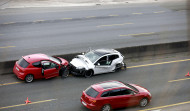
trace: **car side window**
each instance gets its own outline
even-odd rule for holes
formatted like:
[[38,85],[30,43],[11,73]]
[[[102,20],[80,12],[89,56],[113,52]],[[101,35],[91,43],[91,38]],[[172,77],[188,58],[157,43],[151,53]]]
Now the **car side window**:
[[48,62],[43,63],[43,68],[46,69],[56,68],[57,65],[55,63],[51,62],[48,61]]
[[121,93],[120,89],[114,89],[116,90],[111,90],[110,92],[110,96],[116,96],[121,95]]
[[97,61],[96,66],[97,64],[104,65],[109,65],[108,61],[107,60],[107,56],[105,56],[101,58]]
[[124,89],[124,88],[119,91],[121,91],[121,95],[129,95],[135,93],[133,91],[129,89]]
[[106,91],[102,93],[101,97],[108,97],[110,93],[110,91]]
[[117,89],[109,91],[103,92],[101,96],[102,97],[115,96],[125,95],[129,95],[134,93],[132,90],[123,88],[124,89]]
[[41,62],[40,61],[32,63],[33,66],[36,67],[41,67]]
[[110,55],[109,58],[110,62],[111,61],[118,58],[120,57],[117,55]]
[[109,55],[108,57],[109,65],[111,65],[112,61],[120,57],[117,55]]
[[51,64],[50,68],[56,68],[56,64],[51,62]]

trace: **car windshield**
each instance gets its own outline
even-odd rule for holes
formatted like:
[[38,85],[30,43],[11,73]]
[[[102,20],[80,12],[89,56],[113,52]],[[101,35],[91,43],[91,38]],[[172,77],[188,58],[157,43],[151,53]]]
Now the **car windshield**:
[[59,64],[62,62],[57,58],[55,58],[51,56],[47,55],[51,61],[53,61]]
[[87,53],[86,52],[85,57],[87,57],[93,64],[99,57],[100,59],[100,55],[96,54],[96,53],[92,51]]
[[95,98],[96,98],[96,96],[100,93],[91,87],[90,87],[86,89],[85,92],[88,96]]

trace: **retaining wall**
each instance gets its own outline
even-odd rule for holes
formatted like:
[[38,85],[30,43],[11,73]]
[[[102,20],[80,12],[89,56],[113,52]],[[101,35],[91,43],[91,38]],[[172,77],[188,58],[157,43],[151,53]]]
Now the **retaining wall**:
[[[125,57],[125,59],[129,59],[142,57],[147,56],[155,56],[165,54],[175,53],[184,52],[190,51],[190,44],[189,46],[190,41],[181,41],[179,42],[167,43],[159,44],[155,44],[142,46],[128,47],[115,49],[122,53]],[[0,62],[0,74],[9,74],[13,72],[12,70],[14,66],[16,60],[12,60],[14,61],[10,61]],[[69,61],[77,55],[82,53],[80,52],[77,53],[61,55],[53,55],[56,56],[61,57]]]

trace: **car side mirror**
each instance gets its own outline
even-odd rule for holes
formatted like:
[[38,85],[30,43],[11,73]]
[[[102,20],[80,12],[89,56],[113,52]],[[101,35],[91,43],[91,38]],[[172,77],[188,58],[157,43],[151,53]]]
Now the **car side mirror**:
[[100,63],[95,63],[95,67],[98,66],[100,66]]

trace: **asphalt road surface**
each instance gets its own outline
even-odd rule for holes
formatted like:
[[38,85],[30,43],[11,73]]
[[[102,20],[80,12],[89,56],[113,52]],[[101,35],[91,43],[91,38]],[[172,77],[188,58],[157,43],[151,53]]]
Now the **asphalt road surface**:
[[[99,82],[110,80],[117,80],[140,85],[146,88],[151,92],[152,96],[152,100],[150,104],[145,108],[141,108],[137,106],[128,108],[114,110],[117,111],[179,111],[189,111],[190,98],[189,89],[190,77],[184,77],[189,72],[190,60],[189,56],[183,56],[175,57],[166,57],[141,61],[137,62],[131,62],[128,65],[128,70],[124,71],[99,75],[88,78],[70,76],[66,79],[62,79],[58,77],[46,80],[36,80],[31,83],[25,83],[17,79],[15,75],[11,74],[4,75],[0,75],[0,111],[63,111],[89,111],[80,102],[80,98],[83,90],[92,84]],[[25,101],[27,97],[32,103],[25,105]]]
[[99,48],[115,48],[135,46],[181,41],[189,40],[188,35],[189,35],[188,31],[189,25],[188,18],[189,14],[187,8],[186,3],[181,2],[179,3],[171,3],[166,6],[162,4],[137,4],[115,5],[87,7],[58,8],[32,8],[10,9],[5,9],[0,10],[0,61],[14,60],[18,60],[22,56],[29,54],[36,53],[45,53],[51,55],[67,54],[72,53],[85,51],[90,47],[94,49]]

